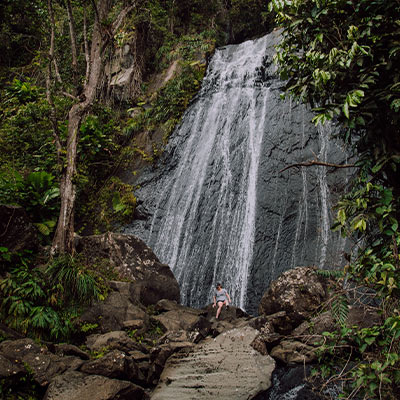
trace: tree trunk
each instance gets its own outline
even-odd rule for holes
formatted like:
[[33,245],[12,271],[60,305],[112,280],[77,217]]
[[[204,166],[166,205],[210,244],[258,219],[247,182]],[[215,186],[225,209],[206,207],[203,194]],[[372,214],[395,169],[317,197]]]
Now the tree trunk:
[[59,253],[74,253],[74,211],[76,196],[76,186],[74,182],[76,173],[77,157],[77,152],[79,137],[79,129],[82,120],[94,102],[103,71],[103,59],[112,38],[128,13],[133,9],[133,5],[124,8],[116,18],[108,31],[104,31],[100,22],[105,20],[111,8],[111,0],[100,0],[96,3],[92,1],[96,16],[93,29],[92,42],[89,60],[90,61],[88,78],[84,86],[82,95],[80,97],[80,102],[73,105],[70,110],[68,118],[68,134],[66,154],[66,168],[64,169],[60,187],[61,201],[61,207],[55,235],[53,241],[51,250],[52,254]]
[[69,113],[67,150],[67,165],[60,184],[61,202],[60,212],[56,232],[53,240],[52,253],[66,253],[73,254],[74,250],[74,208],[76,196],[76,186],[74,182],[74,178],[76,173],[76,165],[78,138],[80,124],[85,111],[80,103],[73,105]]

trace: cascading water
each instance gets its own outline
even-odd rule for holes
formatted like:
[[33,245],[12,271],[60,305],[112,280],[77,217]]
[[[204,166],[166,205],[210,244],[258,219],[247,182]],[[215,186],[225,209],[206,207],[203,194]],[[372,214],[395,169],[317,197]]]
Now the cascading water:
[[[329,231],[330,221],[330,183],[326,168],[278,173],[287,164],[304,160],[314,153],[323,161],[339,162],[346,155],[330,139],[327,129],[316,130],[308,121],[312,118],[304,107],[280,100],[282,82],[277,79],[271,65],[273,46],[277,41],[278,34],[271,34],[262,38],[217,50],[211,61],[200,93],[186,113],[182,122],[171,138],[161,165],[157,170],[143,174],[139,196],[144,199],[146,208],[142,213],[150,217],[125,229],[143,238],[163,262],[170,265],[181,287],[182,303],[194,306],[201,306],[209,302],[216,282],[221,281],[237,305],[252,312],[271,279],[286,269],[305,264],[331,265],[341,261],[333,259],[332,254],[339,254],[344,242]],[[343,175],[331,174],[335,180],[343,183]]]

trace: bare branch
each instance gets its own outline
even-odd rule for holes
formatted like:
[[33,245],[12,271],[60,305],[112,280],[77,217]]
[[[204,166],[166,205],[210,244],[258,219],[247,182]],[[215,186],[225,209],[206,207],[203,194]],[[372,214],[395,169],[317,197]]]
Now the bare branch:
[[78,81],[78,71],[77,54],[76,37],[73,14],[70,0],[66,0],[66,6],[68,18],[69,27],[70,35],[71,49],[72,59],[72,63],[73,77],[75,88],[77,87]]
[[[51,87],[52,65],[52,60],[54,60],[54,43],[55,37],[54,26],[55,28],[54,16],[52,0],[48,0],[48,9],[50,18],[51,30],[49,56],[49,60],[47,72],[46,77],[46,97],[48,102],[50,106],[50,114],[49,118],[51,122],[52,126],[52,130],[55,141],[57,153],[57,162],[60,166],[61,162],[61,153],[62,149],[58,127],[58,123],[56,113],[56,109],[51,93]],[[59,76],[58,69],[54,68],[56,69],[56,76]],[[58,65],[54,62],[55,67]]]
[[310,160],[312,161],[300,162],[302,163],[297,163],[290,165],[279,171],[281,173],[291,168],[307,167],[314,166],[321,166],[337,168],[358,168],[358,166],[354,164],[338,164],[325,162],[317,160]]
[[92,5],[95,13],[95,19],[96,23],[100,26],[100,21],[98,9],[96,4],[95,0],[91,0]]
[[89,77],[90,69],[90,52],[87,34],[87,23],[86,6],[84,9],[83,32],[84,42],[85,55],[86,65],[86,70],[84,82],[84,85],[86,85]]
[[111,28],[111,32],[112,36],[114,36],[124,20],[129,13],[134,9],[135,5],[131,5],[124,8],[119,14],[112,24]]
[[79,101],[79,98],[65,91],[60,92],[65,96],[70,98],[76,101]]
[[[54,67],[54,70],[56,78],[59,83],[62,83],[61,75],[60,75],[54,53],[55,32],[54,27],[55,29],[55,21],[52,0],[48,0],[48,10],[50,19],[51,31],[50,42],[49,57],[49,61],[50,65],[52,63]],[[50,75],[51,77],[51,72]]]

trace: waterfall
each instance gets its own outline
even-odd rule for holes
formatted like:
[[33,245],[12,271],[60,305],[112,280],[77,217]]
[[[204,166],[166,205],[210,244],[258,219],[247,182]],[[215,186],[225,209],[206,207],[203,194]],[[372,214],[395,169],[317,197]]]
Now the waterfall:
[[287,164],[304,160],[314,152],[320,159],[334,162],[345,154],[330,137],[330,127],[318,130],[310,124],[311,114],[305,107],[280,99],[282,83],[277,79],[271,62],[275,44],[279,38],[278,34],[271,34],[259,39],[218,49],[212,59],[200,93],[186,113],[181,124],[173,134],[160,167],[155,171],[144,172],[138,196],[144,199],[146,220],[138,222],[125,230],[143,238],[155,252],[161,261],[170,265],[180,285],[182,303],[197,307],[210,303],[216,282],[221,282],[230,294],[235,305],[251,311],[272,279],[285,269],[306,264],[330,265],[341,262],[328,257],[333,253],[339,253],[344,243],[329,231],[331,200],[329,180],[342,180],[342,175],[328,173],[325,168],[278,173]]

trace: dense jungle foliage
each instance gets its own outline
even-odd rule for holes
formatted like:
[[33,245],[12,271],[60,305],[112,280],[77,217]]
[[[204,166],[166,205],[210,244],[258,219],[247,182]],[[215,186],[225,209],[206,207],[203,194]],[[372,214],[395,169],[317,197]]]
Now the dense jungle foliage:
[[[133,218],[137,201],[130,181],[123,180],[119,172],[128,168],[134,173],[138,165],[156,163],[170,134],[202,82],[208,58],[216,46],[237,42],[265,33],[271,26],[271,18],[265,2],[258,0],[218,0],[211,2],[179,0],[103,1],[92,2],[73,0],[5,0],[0,3],[0,157],[0,203],[23,207],[38,230],[40,251],[23,250],[14,253],[0,243],[0,277],[1,322],[22,333],[48,340],[65,340],[82,331],[76,320],[82,308],[93,300],[107,296],[107,279],[118,278],[101,259],[98,265],[89,265],[79,256],[67,254],[50,256],[49,251],[59,215],[66,170],[69,166],[71,112],[76,105],[85,103],[93,72],[97,67],[93,53],[96,49],[94,38],[99,31],[102,39],[101,74],[94,88],[95,98],[78,117],[76,164],[72,182],[76,190],[74,229],[79,233],[99,233],[113,229]],[[131,80],[122,89],[113,83],[128,67],[132,69]]]
[[[399,339],[400,335],[400,261],[399,256],[400,234],[399,230],[400,190],[399,168],[400,164],[400,3],[395,0],[273,0],[268,7],[277,13],[277,23],[285,29],[276,57],[282,78],[287,79],[287,92],[314,107],[316,124],[332,120],[341,124],[341,139],[353,146],[357,159],[358,173],[349,191],[338,204],[336,229],[341,229],[343,234],[354,238],[356,242],[349,265],[345,269],[346,277],[361,287],[369,289],[382,316],[382,324],[363,330],[346,326],[347,298],[342,296],[337,307],[337,315],[343,326],[338,332],[329,334],[324,358],[332,368],[339,365],[340,377],[348,390],[344,398],[398,398],[400,379]],[[349,351],[354,351],[355,356],[349,365]]]
[[[399,119],[400,99],[400,3],[396,0],[273,0],[269,3],[261,0],[216,0],[211,2],[182,0],[142,0],[134,2],[115,33],[110,34],[113,24],[130,1],[115,1],[100,26],[105,38],[102,76],[95,88],[96,98],[80,120],[76,170],[73,181],[76,187],[75,228],[78,233],[97,233],[114,228],[135,216],[136,199],[133,185],[122,180],[118,172],[128,166],[133,170],[142,163],[156,163],[169,136],[200,86],[208,58],[216,46],[243,41],[271,30],[274,25],[283,28],[283,37],[276,57],[282,78],[287,80],[287,92],[315,108],[315,123],[340,122],[342,140],[354,148],[358,173],[348,193],[338,204],[336,229],[355,239],[356,245],[343,274],[347,287],[332,306],[340,329],[326,334],[326,342],[321,348],[322,368],[317,372],[343,381],[346,398],[387,399],[399,397],[400,370],[399,349],[400,327],[399,221],[400,183],[398,171],[400,159]],[[80,311],[87,303],[107,296],[107,278],[114,277],[107,265],[87,265],[84,260],[67,254],[49,259],[49,249],[60,211],[60,186],[66,166],[69,113],[74,105],[84,101],[82,94],[87,81],[88,56],[97,15],[92,2],[76,0],[3,0],[0,7],[0,203],[23,206],[40,233],[42,252],[20,251],[14,254],[0,244],[1,322],[25,334],[44,339],[67,339],[87,328],[75,325]],[[368,301],[381,312],[382,324],[363,330],[345,325],[350,292],[360,288],[374,299]],[[125,49],[130,49],[134,74],[128,92],[118,91],[112,83]],[[160,85],[168,71],[173,72],[169,80]]]

